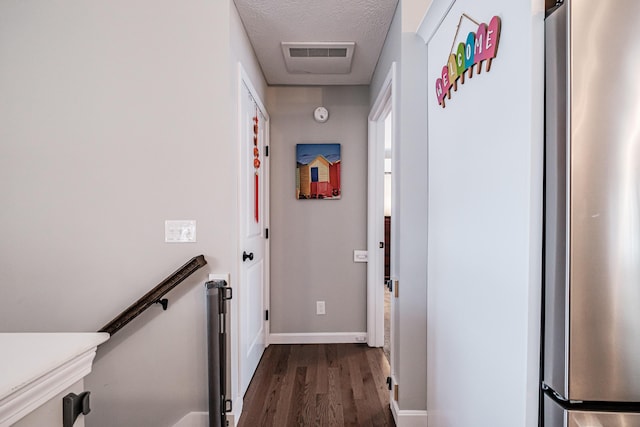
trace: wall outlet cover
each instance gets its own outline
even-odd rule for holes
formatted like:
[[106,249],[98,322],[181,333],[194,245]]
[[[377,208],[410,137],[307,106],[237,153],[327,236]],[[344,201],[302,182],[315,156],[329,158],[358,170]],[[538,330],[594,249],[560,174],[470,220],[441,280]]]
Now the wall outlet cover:
[[354,250],[353,261],[357,263],[360,262],[368,262],[368,251],[366,250]]
[[196,242],[196,220],[165,220],[165,243],[191,243]]

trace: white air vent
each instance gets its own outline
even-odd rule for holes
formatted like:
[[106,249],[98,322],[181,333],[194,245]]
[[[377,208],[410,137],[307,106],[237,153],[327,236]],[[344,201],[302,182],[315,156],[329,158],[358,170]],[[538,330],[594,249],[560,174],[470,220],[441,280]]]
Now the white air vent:
[[282,49],[287,70],[291,73],[296,74],[349,74],[351,70],[352,59],[355,46],[355,42],[329,42],[325,43],[305,42],[281,42]]

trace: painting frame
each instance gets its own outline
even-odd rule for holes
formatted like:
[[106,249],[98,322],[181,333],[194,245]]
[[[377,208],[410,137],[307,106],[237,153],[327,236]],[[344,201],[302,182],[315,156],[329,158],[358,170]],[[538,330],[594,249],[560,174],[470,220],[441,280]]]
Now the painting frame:
[[342,160],[341,157],[341,144],[337,143],[302,143],[296,145],[296,191],[295,196],[297,200],[340,200],[342,196],[341,179]]

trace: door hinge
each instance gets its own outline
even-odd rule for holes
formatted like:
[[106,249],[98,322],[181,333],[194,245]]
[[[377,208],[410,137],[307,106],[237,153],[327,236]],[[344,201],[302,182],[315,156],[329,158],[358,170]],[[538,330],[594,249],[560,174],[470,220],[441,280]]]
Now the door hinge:
[[267,146],[269,145],[265,146],[265,157],[269,157],[269,146]]
[[268,321],[269,319],[269,310],[265,310],[265,321]]
[[399,393],[399,388],[398,384],[395,384],[394,387],[394,400],[397,401],[398,401]]
[[386,382],[388,386],[388,388],[391,392],[392,388],[392,379],[390,376],[386,378]]
[[547,14],[548,14],[564,3],[564,0],[545,0],[545,10]]
[[265,238],[268,239],[269,239],[269,228],[265,228]]
[[398,298],[399,296],[399,280],[395,280],[395,284],[394,293],[395,298]]
[[384,242],[379,242],[379,248],[383,249],[384,247]]

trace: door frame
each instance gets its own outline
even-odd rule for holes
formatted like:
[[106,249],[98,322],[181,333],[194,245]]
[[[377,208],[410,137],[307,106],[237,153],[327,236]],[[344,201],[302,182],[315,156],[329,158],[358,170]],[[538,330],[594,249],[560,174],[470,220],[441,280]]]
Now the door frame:
[[[384,124],[386,116],[391,112],[393,129],[392,136],[392,171],[397,170],[395,166],[397,162],[397,114],[398,110],[397,91],[397,63],[393,62],[371,109],[368,119],[369,134],[368,139],[368,196],[367,247],[368,253],[367,276],[367,344],[372,347],[382,347],[384,343],[384,289],[382,281],[384,277],[384,248],[379,248],[379,243],[384,241],[384,137]],[[391,209],[393,218],[395,211],[397,188],[396,181],[393,181]],[[395,276],[395,263],[391,262],[391,278]],[[392,260],[394,259],[392,245]],[[390,345],[393,349],[393,340]]]
[[[244,393],[241,393],[241,333],[243,329],[241,312],[242,290],[238,288],[243,260],[241,254],[242,234],[240,222],[244,220],[241,216],[241,200],[238,196],[236,209],[237,215],[236,270],[238,276],[234,279],[236,289],[231,303],[231,326],[230,330],[231,350],[230,366],[232,404],[233,408],[230,419],[230,425],[233,426],[237,424],[242,410]],[[269,147],[270,129],[270,117],[260,96],[241,62],[238,63],[237,108],[238,126],[236,159],[237,163],[237,183],[242,182],[242,170],[241,165],[242,157],[243,131],[242,127],[246,125],[243,121],[243,86],[245,86],[264,117],[264,146]],[[270,171],[269,158],[266,154],[262,156],[261,166],[264,172],[263,186],[264,184],[262,209],[265,228],[269,228],[270,220],[269,216],[270,190]],[[265,238],[263,306],[265,310],[269,310],[270,294],[270,240]],[[264,335],[265,347],[269,347],[269,322],[263,316],[264,326]]]
[[[269,230],[270,224],[270,158],[268,153],[270,142],[270,117],[264,103],[260,97],[252,82],[241,63],[239,61],[239,76],[238,96],[240,97],[242,93],[242,85],[246,86],[250,94],[253,98],[264,118],[264,147],[267,150],[262,157],[261,167],[263,167],[264,173],[263,186],[264,184],[263,201],[264,203],[262,207],[264,218],[264,228]],[[265,254],[264,287],[264,304],[265,310],[269,310],[270,294],[270,239],[265,236]],[[265,346],[269,346],[269,321],[265,319]],[[238,257],[238,263],[239,269],[243,262],[239,254]],[[240,119],[238,124],[240,133],[242,124]],[[240,151],[238,151],[238,156],[239,162],[241,156]],[[241,105],[239,104],[237,109],[241,110]],[[239,244],[241,236],[238,234]],[[241,140],[241,134],[237,137]],[[238,150],[242,149],[239,144]]]

